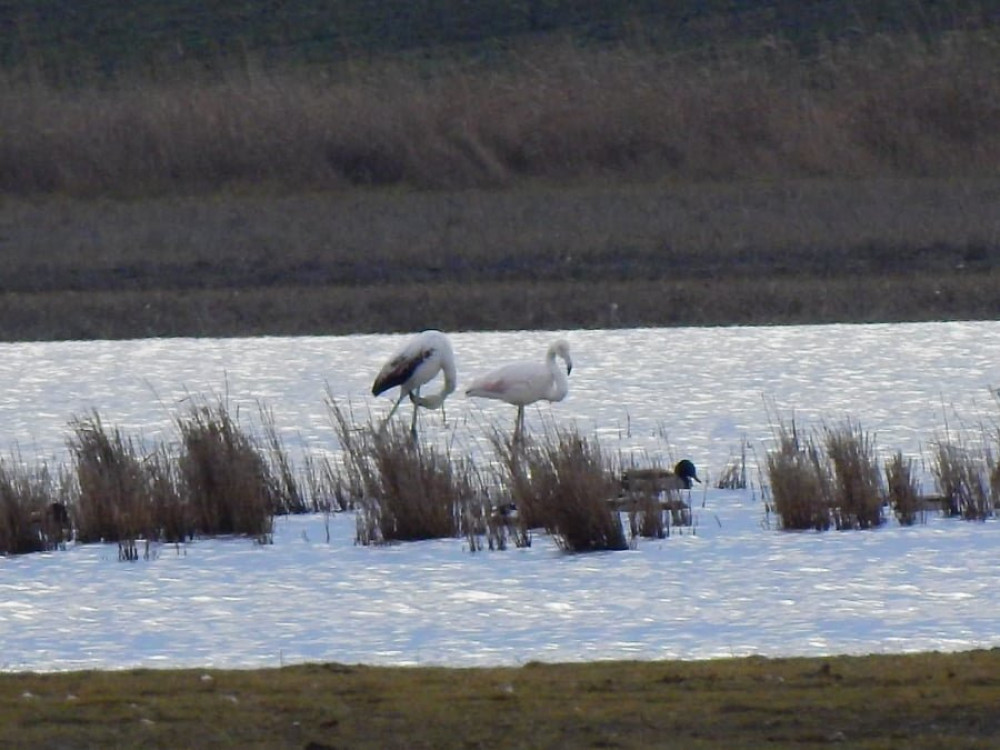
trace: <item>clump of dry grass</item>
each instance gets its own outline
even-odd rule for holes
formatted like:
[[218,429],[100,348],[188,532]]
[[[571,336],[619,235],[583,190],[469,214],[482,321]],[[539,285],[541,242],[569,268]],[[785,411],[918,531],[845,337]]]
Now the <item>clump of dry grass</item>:
[[931,470],[942,499],[943,508],[946,515],[971,520],[984,520],[994,514],[997,489],[993,478],[996,474],[995,468],[991,471],[989,456],[942,439],[935,442],[932,455]]
[[147,538],[158,535],[151,500],[150,479],[143,456],[133,440],[117,428],[107,429],[96,412],[88,417],[74,419],[70,424],[73,434],[67,443],[75,464],[77,536],[80,542],[112,542],[129,543],[138,538]]
[[497,430],[491,439],[500,456],[507,493],[519,514],[518,522],[524,529],[543,527],[563,550],[575,552],[627,549],[628,544],[619,514],[608,501],[617,493],[618,484],[610,465],[596,441],[589,441],[573,429],[547,431],[541,442],[526,436],[519,441],[504,439]]
[[299,503],[274,475],[266,457],[251,437],[238,424],[221,401],[217,406],[204,405],[194,407],[187,416],[178,419],[177,424],[181,437],[182,448],[178,461],[179,476],[185,501],[189,506],[194,527],[201,533],[212,535],[245,534],[262,541],[270,541],[274,514]]
[[849,421],[840,427],[824,427],[820,435],[801,436],[794,420],[789,424],[781,423],[777,431],[778,449],[767,455],[767,470],[775,511],[785,529],[869,529],[884,523],[883,509],[886,502],[873,437],[859,426]]
[[609,463],[596,440],[589,441],[573,429],[564,429],[548,435],[543,448],[548,468],[554,480],[551,485],[554,490],[546,506],[545,525],[561,548],[575,552],[627,549],[628,545],[619,514],[608,503],[609,498],[613,497],[618,485]]
[[885,464],[886,493],[888,503],[898,521],[902,525],[913,525],[918,519],[922,519],[926,511],[925,503],[921,500],[919,485],[915,475],[913,458],[904,458],[902,451],[898,451]]
[[147,488],[152,515],[155,520],[156,540],[171,543],[183,542],[192,539],[196,532],[195,523],[190,510],[191,506],[185,500],[183,495],[178,463],[165,446],[161,445],[144,457],[144,468],[146,472]]
[[522,531],[526,539],[530,539],[529,530],[545,528],[548,503],[555,492],[556,478],[549,465],[545,453],[534,440],[527,436],[522,441],[494,427],[488,434],[499,463],[500,482],[503,489],[499,509],[501,513],[508,508],[516,509],[515,523]]
[[455,462],[432,446],[423,445],[406,429],[394,423],[378,428],[371,422],[359,429],[352,426],[347,416],[335,402],[328,400],[328,408],[345,456],[349,481],[360,490],[357,520],[357,541],[362,544],[371,544],[456,537],[462,534],[467,502],[476,494],[475,474],[469,464]]
[[0,460],[0,555],[10,555],[52,550],[64,543],[72,533],[67,505],[56,480],[44,466],[33,468],[27,466],[16,455],[7,460]]
[[813,529],[825,530],[830,528],[832,521],[830,511],[830,480],[825,463],[821,459],[820,448],[812,438],[800,436],[796,423],[793,419],[790,424],[781,423],[777,432],[778,448],[767,455],[766,466],[772,501],[771,507],[780,521],[782,529],[795,530]]
[[749,485],[747,456],[749,444],[745,437],[741,439],[739,455],[731,456],[718,478],[715,485],[718,489],[737,490],[745,490]]
[[832,510],[835,524],[838,529],[864,529],[875,528],[883,523],[884,493],[873,436],[858,425],[849,421],[839,428],[825,427],[823,432],[826,455],[832,469],[833,485],[833,503]]

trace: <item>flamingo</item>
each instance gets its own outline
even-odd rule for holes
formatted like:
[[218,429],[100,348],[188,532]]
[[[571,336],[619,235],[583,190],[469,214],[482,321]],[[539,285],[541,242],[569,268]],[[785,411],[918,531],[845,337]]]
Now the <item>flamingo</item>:
[[[572,370],[572,362],[568,343],[560,338],[549,346],[544,362],[517,362],[506,365],[476,379],[465,392],[467,396],[500,400],[518,407],[514,434],[515,442],[522,436],[525,406],[541,400],[556,402],[563,400],[568,392],[568,376]],[[566,367],[565,375],[555,360],[557,356],[564,360]]]
[[[445,334],[437,330],[425,330],[408,341],[381,369],[372,386],[372,395],[377,396],[398,385],[400,389],[399,396],[383,423],[382,428],[386,426],[404,398],[408,396],[413,404],[413,414],[411,422],[411,434],[416,437],[417,411],[419,407],[430,409],[442,408],[445,400],[456,388],[456,368],[453,351],[449,340]],[[445,377],[441,391],[430,396],[420,396],[420,388],[435,378],[439,372]]]

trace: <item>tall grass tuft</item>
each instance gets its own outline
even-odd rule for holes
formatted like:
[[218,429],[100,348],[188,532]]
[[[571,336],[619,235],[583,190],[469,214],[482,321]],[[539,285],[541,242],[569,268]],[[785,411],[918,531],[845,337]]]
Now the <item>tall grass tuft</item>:
[[942,496],[944,511],[949,516],[972,520],[984,520],[993,514],[995,506],[995,492],[986,458],[962,446],[940,439],[934,445],[931,470],[938,490]]
[[549,506],[556,491],[555,483],[557,479],[549,464],[547,455],[541,446],[525,435],[524,441],[515,440],[511,434],[494,427],[488,434],[499,463],[500,482],[503,489],[499,511],[505,511],[508,507],[516,510],[516,517],[506,513],[499,514],[514,520],[507,525],[515,525],[520,528],[526,540],[530,540],[529,530],[545,528]]
[[824,427],[821,435],[801,436],[794,420],[789,424],[780,423],[778,431],[778,449],[768,454],[767,470],[776,513],[785,529],[868,529],[877,527],[884,522],[885,495],[873,437],[851,421],[838,428]]
[[610,465],[596,441],[589,441],[573,430],[549,430],[540,444],[526,438],[523,443],[507,442],[494,438],[494,444],[502,448],[509,493],[519,512],[525,516],[524,525],[542,526],[562,549],[573,552],[628,549],[628,543],[620,515],[607,501],[617,493],[618,484]]
[[880,526],[883,522],[884,491],[873,437],[858,425],[849,421],[838,428],[824,427],[824,445],[834,481],[832,511],[835,525],[839,529],[868,529]]
[[273,484],[273,498],[275,505],[271,511],[276,514],[299,514],[307,512],[310,508],[304,496],[287,451],[278,433],[272,409],[259,405],[265,446]]
[[790,424],[780,423],[777,434],[779,448],[768,453],[766,464],[774,511],[780,521],[782,528],[788,530],[828,530],[832,522],[829,503],[831,479],[829,475],[819,447],[812,438],[801,438],[796,424],[793,419]]
[[15,455],[11,460],[0,460],[0,555],[10,555],[52,550],[62,544],[70,533],[67,507],[55,480],[45,466],[33,469],[27,466]]
[[354,428],[341,408],[333,400],[328,400],[328,408],[344,452],[349,482],[360,490],[357,519],[357,542],[364,545],[405,541],[414,541],[461,536],[466,503],[476,494],[475,475],[469,464],[456,463],[434,447],[423,445],[398,423],[379,428],[370,423],[360,429]]
[[149,477],[142,455],[132,439],[124,435],[119,428],[107,429],[96,412],[87,417],[73,419],[70,424],[73,433],[67,443],[74,461],[77,496],[76,505],[77,539],[82,542],[95,542],[100,541],[130,543],[139,538],[148,538],[156,533]]
[[250,436],[238,425],[222,402],[213,407],[206,405],[195,407],[177,422],[182,441],[182,452],[178,459],[179,477],[184,496],[189,505],[195,529],[200,533],[212,535],[237,534],[249,535],[263,542],[270,542],[274,513],[288,507],[290,501],[281,484],[274,476],[267,459]]
[[886,488],[888,503],[898,521],[902,525],[912,525],[925,514],[924,505],[921,499],[919,488],[914,469],[914,461],[910,458],[904,458],[901,451],[897,451],[886,463],[885,470]]
[[749,445],[747,438],[743,437],[740,444],[740,452],[738,456],[731,456],[720,475],[715,485],[718,489],[735,490],[745,490],[749,485],[747,456]]

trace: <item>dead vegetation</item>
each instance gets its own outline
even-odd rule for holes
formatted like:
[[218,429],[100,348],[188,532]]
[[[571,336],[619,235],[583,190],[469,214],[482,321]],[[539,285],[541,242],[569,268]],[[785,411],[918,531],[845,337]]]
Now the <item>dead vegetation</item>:
[[[597,441],[572,428],[548,427],[543,433],[514,439],[494,427],[487,435],[495,457],[486,464],[418,439],[397,425],[359,424],[332,399],[326,403],[341,450],[339,457],[307,458],[304,470],[291,464],[269,410],[260,409],[262,440],[221,402],[196,405],[176,418],[177,441],[152,444],[105,425],[97,412],[70,421],[71,468],[30,467],[16,455],[0,463],[0,555],[57,549],[70,541],[118,543],[121,559],[134,560],[152,544],[187,541],[200,536],[242,535],[267,544],[276,514],[356,511],[356,542],[367,545],[447,538],[466,538],[470,552],[530,546],[533,533],[545,532],[567,553],[628,549],[644,538],[663,539],[676,529],[696,526],[688,480],[676,469],[614,465]],[[884,525],[890,513],[904,526],[924,520],[933,511],[968,520],[984,520],[996,516],[1000,483],[997,460],[1000,430],[982,429],[974,442],[934,441],[930,464],[937,494],[925,495],[918,481],[915,460],[897,451],[881,464],[874,436],[852,421],[805,431],[793,420],[780,422],[760,480],[765,512],[787,530],[866,530]],[[720,483],[741,485],[748,472],[747,451],[753,450],[744,440],[739,458],[731,459]]]
[[778,39],[704,55],[672,54],[635,44],[591,49],[552,39],[499,58],[493,65],[454,61],[422,68],[405,61],[346,61],[341,68],[276,70],[236,68],[216,75],[162,80],[100,82],[81,91],[14,76],[0,78],[0,130],[6,135],[0,154],[0,191],[11,195],[66,194],[91,197],[197,193],[226,187],[267,186],[283,191],[342,190],[351,186],[401,186],[432,190],[505,187],[524,179],[566,181],[599,178],[713,180],[872,176],[994,176],[990,166],[1000,160],[1000,50],[990,32],[970,30],[932,39],[906,34],[874,36],[826,45],[820,55],[808,56]]

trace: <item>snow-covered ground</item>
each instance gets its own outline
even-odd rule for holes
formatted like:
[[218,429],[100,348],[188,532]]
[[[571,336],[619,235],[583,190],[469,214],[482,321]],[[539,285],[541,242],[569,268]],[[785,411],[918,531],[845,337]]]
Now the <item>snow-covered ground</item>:
[[[87,545],[56,552],[0,559],[0,668],[42,670],[144,666],[258,667],[319,660],[381,664],[487,665],[614,658],[701,658],[736,655],[804,655],[965,649],[1000,645],[1000,589],[994,584],[1000,556],[997,522],[973,523],[933,517],[911,528],[890,524],[871,532],[786,533],[775,529],[756,486],[748,491],[695,490],[695,524],[663,540],[639,540],[633,551],[564,555],[543,534],[527,549],[471,553],[464,539],[375,547],[357,547],[352,514],[279,518],[272,546],[241,539],[199,540],[185,546],[152,547],[150,559],[119,563],[116,546]],[[567,401],[529,411],[529,429],[548,418],[595,434],[612,452],[669,462],[683,455],[695,459],[703,476],[716,476],[744,440],[751,445],[751,462],[761,463],[773,437],[774,419],[792,417],[805,426],[852,417],[875,434],[879,447],[924,459],[928,442],[948,430],[975,432],[998,411],[991,390],[1000,380],[1000,323],[944,323],[915,325],[559,332],[573,345],[574,369]],[[364,419],[385,414],[391,402],[368,394],[372,377],[402,337],[367,336],[340,338],[142,341],[3,345],[0,365],[5,386],[0,413],[11,447],[28,460],[64,461],[68,421],[96,410],[105,422],[151,440],[170,440],[176,416],[201,396],[222,397],[243,415],[267,405],[292,454],[335,454],[338,449],[324,401],[330,395]],[[485,456],[484,424],[509,424],[515,410],[502,404],[475,402],[460,396],[463,381],[510,357],[541,357],[554,332],[453,335],[461,388],[448,402],[448,420],[422,414],[424,437]]]

